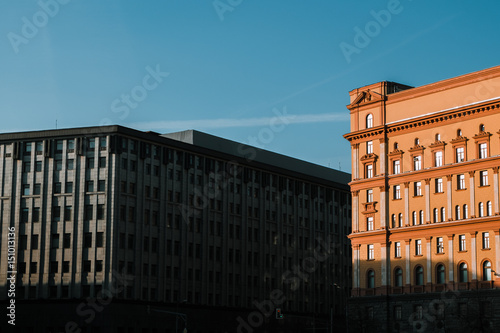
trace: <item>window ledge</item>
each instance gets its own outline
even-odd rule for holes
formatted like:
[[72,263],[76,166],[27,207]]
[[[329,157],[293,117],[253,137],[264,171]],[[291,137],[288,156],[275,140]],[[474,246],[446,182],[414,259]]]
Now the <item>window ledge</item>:
[[456,189],[456,191],[466,191],[467,189],[468,188],[465,188],[461,189]]
[[487,184],[485,185],[480,185],[478,186],[479,188],[488,187],[491,185]]
[[465,250],[460,250],[457,252],[462,253],[466,253],[469,251]]
[[481,251],[487,251],[491,250],[491,248],[481,248]]
[[446,253],[442,252],[436,252],[435,255],[443,255]]
[[415,257],[423,257],[423,255],[421,254],[415,254]]

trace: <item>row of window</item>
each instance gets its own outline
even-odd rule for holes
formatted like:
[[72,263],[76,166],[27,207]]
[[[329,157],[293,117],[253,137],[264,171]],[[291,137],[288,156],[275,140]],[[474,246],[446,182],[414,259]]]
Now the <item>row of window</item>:
[[[414,269],[413,274],[413,285],[420,286],[424,285],[424,267],[418,264]],[[458,266],[458,282],[462,283],[469,282],[469,274],[467,262],[461,262]],[[446,284],[446,268],[442,263],[435,266],[435,278],[436,284]],[[492,266],[490,261],[487,260],[482,263],[482,281],[492,281]],[[393,283],[394,287],[404,287],[403,276],[403,269],[398,267],[394,268],[394,278]],[[367,272],[366,288],[375,288],[375,271],[370,268]]]
[[[67,204],[64,208],[64,213],[65,214],[61,215],[62,210],[62,206],[53,206],[51,220],[54,222],[60,222],[62,217],[64,221],[71,221],[73,218],[73,207]],[[90,220],[94,219],[94,205],[90,204],[84,206],[84,220]],[[31,213],[31,222],[36,223],[40,222],[40,207],[33,207]],[[26,223],[30,222],[29,218],[30,216],[30,209],[26,207],[21,207],[21,222]],[[97,206],[96,219],[101,220],[105,218],[105,204],[98,204]]]
[[[56,249],[61,248],[70,248],[72,240],[72,233],[64,233],[62,239],[62,245],[61,242],[61,236],[57,233],[52,233],[50,241],[50,249]],[[92,246],[93,235],[90,231],[83,234],[83,248],[91,248]],[[104,232],[97,232],[95,240],[95,247],[99,248],[104,246]],[[19,250],[28,250],[28,239],[27,235],[20,235],[19,246]],[[34,233],[31,237],[31,244],[30,249],[35,250],[39,248],[39,235]]]

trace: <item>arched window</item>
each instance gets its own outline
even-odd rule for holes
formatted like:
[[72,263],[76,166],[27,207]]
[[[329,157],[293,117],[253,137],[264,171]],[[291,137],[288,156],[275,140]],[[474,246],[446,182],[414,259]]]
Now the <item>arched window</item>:
[[479,217],[483,217],[484,215],[484,206],[483,202],[479,202],[478,207],[478,215]]
[[441,264],[438,264],[436,268],[436,283],[439,284],[444,284],[445,282],[445,266]]
[[487,204],[487,210],[486,215],[488,216],[492,216],[492,205],[491,201],[488,201]]
[[419,138],[415,138],[414,141],[415,146],[418,146],[419,144]]
[[412,225],[417,225],[417,213],[418,212],[414,211],[412,213]]
[[367,273],[367,288],[371,288],[370,289],[375,287],[375,273],[374,271],[370,269]]
[[396,220],[396,215],[394,214],[392,214],[392,227],[395,228],[396,228],[397,225]]
[[402,213],[399,213],[398,218],[398,227],[402,227],[403,225],[403,217]]
[[434,222],[438,222],[439,218],[439,212],[437,208],[434,208],[433,213],[434,218]]
[[424,284],[424,278],[423,267],[419,265],[415,269],[415,285],[419,285],[419,286]]
[[446,220],[445,209],[444,207],[441,207],[441,221],[444,222]]
[[440,141],[441,138],[439,133],[438,132],[435,136],[435,141]]
[[489,261],[485,261],[483,264],[483,281],[491,281],[491,264]]
[[468,282],[468,274],[467,265],[464,261],[463,263],[459,264],[459,282]]
[[468,218],[468,208],[467,204],[464,204],[463,207],[463,218],[466,219]]
[[403,272],[401,268],[396,268],[394,272],[394,282],[396,287],[402,287],[403,285]]
[[462,136],[462,132],[461,129],[457,129],[457,137],[461,137]]
[[484,124],[480,124],[479,126],[479,130],[480,132],[484,132],[485,131],[485,127]]
[[459,205],[456,205],[455,210],[455,216],[457,220],[460,220],[461,218],[461,210]]
[[373,116],[372,114],[368,114],[366,117],[366,128],[372,128],[373,126]]
[[419,220],[419,224],[422,225],[424,221],[424,214],[423,210],[420,210],[419,215],[420,215]]
[[399,148],[399,146],[397,142],[395,142],[394,145],[394,150],[398,150]]

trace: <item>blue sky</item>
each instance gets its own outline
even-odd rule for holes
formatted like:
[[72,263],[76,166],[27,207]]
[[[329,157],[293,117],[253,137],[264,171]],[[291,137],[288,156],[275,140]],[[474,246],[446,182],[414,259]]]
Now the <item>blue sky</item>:
[[[350,171],[350,146],[341,136],[349,131],[348,90],[376,82],[387,80],[417,86],[499,65],[499,2],[399,0],[382,1],[224,0],[167,0],[161,1],[103,0],[5,0],[0,3],[0,132],[48,129],[59,128],[114,124],[164,133],[193,128],[236,141],[250,143],[266,149],[344,171]],[[355,39],[360,31],[368,37]]]

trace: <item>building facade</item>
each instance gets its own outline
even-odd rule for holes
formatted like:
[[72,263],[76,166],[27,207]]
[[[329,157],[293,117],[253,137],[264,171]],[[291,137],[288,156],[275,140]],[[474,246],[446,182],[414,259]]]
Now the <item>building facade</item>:
[[[15,299],[17,326],[22,332],[73,332],[80,328],[84,332],[176,332],[186,327],[191,332],[229,332],[290,331],[321,325],[334,325],[332,318],[342,318],[351,279],[350,245],[346,236],[350,231],[350,202],[348,174],[195,131],[188,131],[163,135],[151,132],[142,132],[119,126],[107,126],[5,134],[0,134],[0,219],[2,234],[0,265],[0,293],[3,300]],[[16,289],[14,298],[8,295],[10,272],[6,261],[9,248],[7,237],[9,228],[14,228],[15,238]],[[276,308],[284,314],[284,319],[275,319]]]
[[391,82],[381,82],[350,91],[351,132],[344,136],[352,145],[352,179],[351,183],[353,220],[351,239],[353,254],[353,287],[348,314],[359,329],[377,332],[492,332],[500,330],[500,308],[499,304],[500,272],[500,211],[498,174],[500,163],[500,66],[415,88]]

